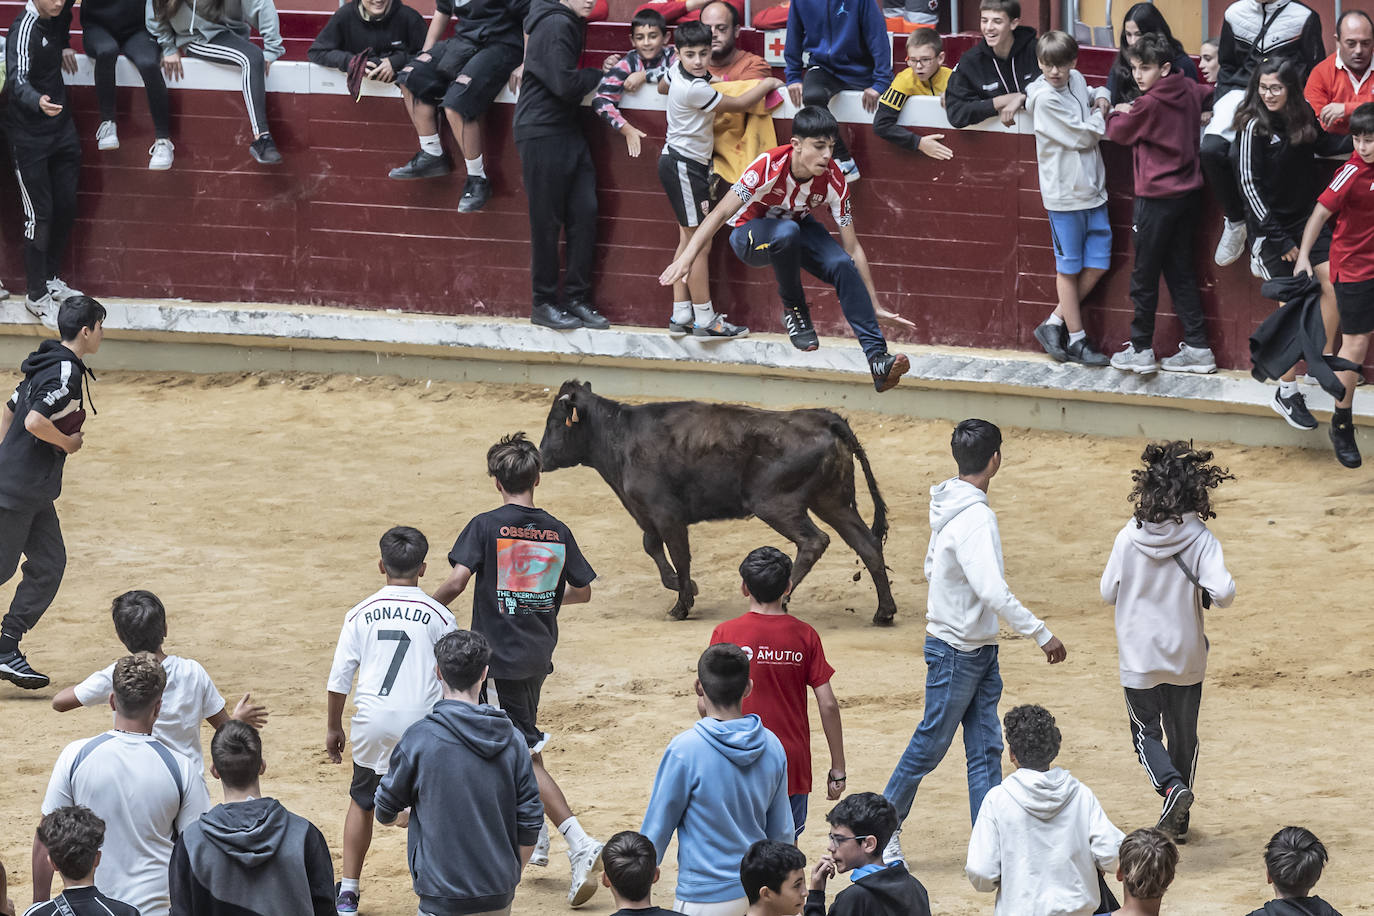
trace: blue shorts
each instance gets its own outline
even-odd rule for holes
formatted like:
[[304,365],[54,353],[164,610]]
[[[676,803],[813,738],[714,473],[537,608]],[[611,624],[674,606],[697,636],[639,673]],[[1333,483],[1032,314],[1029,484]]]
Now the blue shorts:
[[1107,269],[1110,265],[1111,245],[1111,230],[1107,214],[1107,208],[1105,204],[1092,209],[1075,211],[1048,211],[1055,256],[1057,273],[1076,276],[1085,268]]

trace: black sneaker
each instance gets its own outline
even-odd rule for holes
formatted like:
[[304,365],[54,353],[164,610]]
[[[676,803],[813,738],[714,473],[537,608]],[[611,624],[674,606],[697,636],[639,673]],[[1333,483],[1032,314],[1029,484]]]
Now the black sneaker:
[[451,166],[446,156],[430,154],[423,150],[419,150],[405,165],[394,168],[389,171],[389,178],[400,180],[420,179],[445,176],[451,172]]
[[463,194],[457,209],[459,213],[468,213],[481,210],[489,201],[491,194],[490,180],[485,177],[469,175],[466,181]]
[[1190,813],[1185,813],[1183,817],[1179,832],[1175,839],[1176,844],[1181,845],[1187,844],[1188,840],[1188,834],[1190,826]]
[[1107,367],[1110,363],[1110,358],[1098,350],[1086,337],[1085,337],[1075,342],[1070,342],[1066,345],[1065,354],[1068,361],[1091,367]]
[[545,303],[532,306],[530,319],[533,324],[562,331],[577,329],[583,326],[582,320],[554,305]]
[[609,320],[602,315],[589,303],[583,301],[569,304],[564,311],[580,321],[581,325],[589,329],[602,330],[610,328],[611,324]]
[[1179,784],[1170,788],[1166,794],[1162,812],[1156,827],[1172,838],[1176,838],[1183,832],[1182,828],[1190,808],[1194,801],[1194,795],[1188,787]]
[[1048,322],[1043,322],[1034,329],[1033,334],[1047,354],[1060,363],[1068,360],[1066,349],[1067,339],[1066,328],[1064,324],[1052,324]]
[[904,354],[889,354],[885,353],[870,360],[870,367],[876,390],[881,393],[897,386],[901,378],[910,368],[909,358]]
[[694,334],[694,319],[689,318],[686,322],[678,322],[670,318],[667,328],[671,337],[679,337]]
[[1333,418],[1329,431],[1329,435],[1337,458],[1343,466],[1353,469],[1361,466],[1362,460],[1355,438],[1355,430],[1352,422],[1339,423]]
[[1290,426],[1300,430],[1308,431],[1317,429],[1319,424],[1307,408],[1304,396],[1299,392],[1295,392],[1291,397],[1284,397],[1280,388],[1276,393],[1271,405],[1275,412],[1284,417]]
[[750,330],[745,326],[735,325],[727,321],[725,316],[718,314],[709,326],[693,326],[693,335],[698,338],[719,339],[739,338],[748,336]]
[[809,314],[809,310],[805,305],[797,306],[789,306],[785,305],[782,312],[782,323],[788,334],[791,342],[797,349],[808,352],[818,349],[819,341]]
[[24,689],[32,690],[44,688],[50,685],[50,680],[47,676],[36,671],[30,666],[26,659],[19,651],[15,651],[0,656],[0,680],[7,680]]
[[268,165],[280,164],[283,160],[270,133],[255,139],[250,146],[250,154],[258,163]]

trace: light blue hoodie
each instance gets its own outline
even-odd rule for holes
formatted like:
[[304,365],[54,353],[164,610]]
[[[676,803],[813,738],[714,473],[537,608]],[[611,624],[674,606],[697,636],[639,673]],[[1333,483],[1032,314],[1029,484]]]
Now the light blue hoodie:
[[746,896],[739,878],[739,862],[752,843],[765,839],[794,843],[793,821],[788,796],[785,752],[777,737],[763,727],[758,715],[725,721],[705,717],[670,742],[659,765],[641,831],[654,845],[660,865],[674,830],[678,835],[678,869],[677,900],[705,903],[725,902]]

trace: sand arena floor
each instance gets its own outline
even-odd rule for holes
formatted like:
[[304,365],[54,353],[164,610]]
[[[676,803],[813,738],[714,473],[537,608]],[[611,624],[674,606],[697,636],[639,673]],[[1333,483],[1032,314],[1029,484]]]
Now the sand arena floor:
[[[28,902],[30,842],[52,763],[64,743],[108,728],[105,711],[51,712],[50,695],[122,654],[108,616],[109,599],[130,587],[154,589],[170,610],[167,651],[200,659],[231,703],[246,689],[271,706],[264,790],[321,826],[338,860],[349,773],[324,755],[325,681],[342,614],[381,584],[375,568],[377,538],[391,524],[415,524],[431,541],[430,590],[444,578],[446,551],[469,516],[496,504],[484,466],[485,449],[503,432],[541,432],[550,394],[541,389],[296,375],[197,376],[113,373],[102,377],[84,451],[70,461],[60,509],[71,559],[62,593],[24,647],[55,688],[31,694],[0,685],[0,851],[20,913]],[[1374,537],[1364,520],[1374,487],[1369,471],[1344,472],[1326,451],[1223,447],[1219,456],[1239,478],[1223,487],[1214,524],[1240,591],[1232,609],[1210,612],[1211,663],[1202,706],[1201,755],[1192,833],[1166,913],[1245,913],[1268,899],[1259,852],[1273,831],[1289,822],[1308,825],[1326,842],[1333,858],[1318,890],[1345,914],[1374,911],[1374,826],[1365,811],[1373,789],[1367,758],[1374,744],[1367,561]],[[555,735],[545,758],[586,827],[601,838],[639,824],[661,752],[672,735],[693,723],[692,667],[714,624],[743,611],[734,570],[748,549],[781,539],[757,520],[695,527],[693,575],[702,589],[691,620],[675,624],[663,616],[672,602],[640,548],[640,533],[594,471],[581,468],[550,473],[537,493],[539,502],[570,524],[599,574],[592,603],[565,611],[555,673],[546,684],[542,723]],[[1059,762],[1088,783],[1123,830],[1154,823],[1160,805],[1129,745],[1110,610],[1098,601],[1098,581],[1115,533],[1127,517],[1128,474],[1144,443],[1007,430],[1004,470],[992,484],[1012,588],[1067,643],[1068,663],[1050,668],[1030,641],[1006,639],[1002,646],[1003,707],[1037,701],[1055,712],[1065,739]],[[879,631],[868,624],[877,598],[838,537],[796,596],[792,609],[822,633],[843,710],[850,790],[881,790],[921,713],[928,487],[951,474],[947,425],[855,413],[849,418],[872,459],[893,523],[886,554],[898,607],[897,627]],[[961,742],[921,788],[903,843],[939,914],[991,913],[993,897],[975,893],[961,873],[969,830]],[[379,827],[364,875],[364,914],[414,913],[401,832]],[[562,914],[568,875],[560,837],[550,868],[530,868],[515,900],[517,914]],[[801,847],[812,861],[823,850],[825,800],[818,793]],[[671,905],[675,852],[668,852],[656,901]],[[826,766],[824,739],[812,713],[817,770]],[[603,890],[583,912],[608,914],[612,900]],[[454,606],[465,626],[470,605],[464,596]]]

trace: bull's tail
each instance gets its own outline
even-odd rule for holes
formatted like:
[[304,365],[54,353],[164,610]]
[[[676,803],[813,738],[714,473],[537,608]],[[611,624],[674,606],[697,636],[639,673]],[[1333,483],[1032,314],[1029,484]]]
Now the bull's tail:
[[862,446],[845,419],[836,415],[831,426],[832,430],[851,450],[859,462],[867,482],[869,493],[874,506],[874,514],[871,530],[880,543],[885,541],[888,532],[887,507],[881,495],[869,461]]

